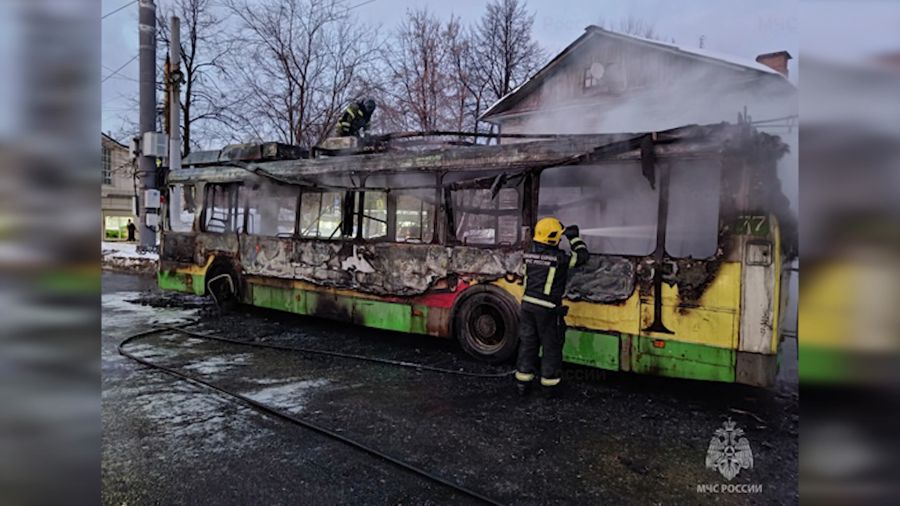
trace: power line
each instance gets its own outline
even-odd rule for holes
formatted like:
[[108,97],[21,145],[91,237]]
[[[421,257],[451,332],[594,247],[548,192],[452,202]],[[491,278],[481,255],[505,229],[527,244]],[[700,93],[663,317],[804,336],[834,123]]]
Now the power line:
[[345,9],[344,13],[348,12],[359,7],[372,3],[377,0],[367,0],[352,6]]
[[113,71],[101,80],[101,83],[105,82],[112,77],[117,74],[129,64],[138,58],[138,53],[131,58],[115,70]]
[[101,64],[101,68],[102,67],[111,73],[108,78],[115,78],[139,82],[138,79],[128,76],[120,74],[113,75],[114,69],[104,64]]
[[138,2],[138,0],[133,0],[101,16],[101,20],[105,19],[110,16],[134,4]]

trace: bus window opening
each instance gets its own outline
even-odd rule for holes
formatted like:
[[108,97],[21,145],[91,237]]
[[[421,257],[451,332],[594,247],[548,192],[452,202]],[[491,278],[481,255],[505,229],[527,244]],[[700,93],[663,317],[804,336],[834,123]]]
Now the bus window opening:
[[169,222],[171,230],[177,232],[188,232],[192,231],[195,214],[195,207],[194,186],[178,184],[170,187],[169,198]]
[[242,188],[242,193],[245,197],[247,206],[247,233],[256,235],[285,238],[293,236],[295,229],[295,224],[299,190],[297,187],[267,183],[264,183]]
[[206,186],[204,221],[204,226],[203,230],[207,232],[230,232],[235,230],[234,226],[235,210],[235,195],[236,185],[232,184],[211,184]]
[[718,247],[720,195],[720,165],[712,162],[688,163],[672,165],[669,187],[667,228],[665,248],[668,255],[678,258],[708,258],[714,256]]
[[363,192],[362,227],[362,237],[365,239],[372,239],[383,238],[387,236],[387,196],[386,192],[370,191]]
[[300,233],[301,237],[314,238],[332,239],[341,237],[343,193],[339,192],[309,192],[301,194]]
[[396,235],[395,240],[399,242],[422,243],[430,243],[433,238],[433,229],[435,206],[433,202],[435,194],[434,190],[421,190],[397,196],[397,204],[395,216],[396,224]]
[[615,165],[587,165],[556,167],[542,171],[540,185],[538,217],[555,216],[565,224],[579,224],[581,236],[592,253],[642,256],[651,254],[655,250],[659,196],[658,187],[652,188],[637,164],[619,164]]
[[519,222],[521,215],[519,208],[519,194],[517,188],[502,188],[493,199],[491,189],[464,189],[452,191],[452,195],[455,235],[458,240],[465,244],[489,245],[502,244],[512,245],[519,241]]

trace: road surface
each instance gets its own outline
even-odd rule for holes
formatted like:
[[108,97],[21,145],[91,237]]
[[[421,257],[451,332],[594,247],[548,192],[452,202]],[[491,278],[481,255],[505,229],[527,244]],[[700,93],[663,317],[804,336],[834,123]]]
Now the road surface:
[[[567,366],[564,380],[568,389],[563,399],[517,398],[511,378],[487,379],[445,375],[342,359],[243,347],[164,333],[133,344],[130,349],[140,356],[203,378],[329,428],[508,504],[796,504],[799,419],[795,353],[784,356],[785,372],[774,389],[667,379]],[[125,336],[157,324],[198,320],[194,328],[238,339],[333,350],[479,372],[506,370],[472,361],[450,340],[372,330],[340,323],[244,307],[223,316],[201,298],[157,292],[152,278],[106,272],[103,276],[102,392],[103,412],[102,496],[105,505],[171,504],[477,504],[465,496],[316,433],[260,413],[230,398],[139,365],[117,354],[116,346]],[[744,431],[753,453],[753,466],[729,481],[704,465],[711,436],[729,419]],[[698,492],[698,486],[719,484],[719,492]]]

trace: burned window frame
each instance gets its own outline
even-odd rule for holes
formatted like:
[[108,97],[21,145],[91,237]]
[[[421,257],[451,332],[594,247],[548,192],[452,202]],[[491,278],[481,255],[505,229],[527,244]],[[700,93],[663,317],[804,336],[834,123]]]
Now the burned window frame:
[[[551,213],[541,212],[541,197],[544,193],[544,187],[553,188],[559,186],[545,185],[546,172],[551,171],[573,171],[584,170],[593,171],[600,167],[623,172],[615,177],[629,177],[643,184],[655,194],[655,208],[652,213],[652,232],[647,239],[648,249],[643,252],[637,252],[619,245],[613,248],[608,245],[600,248],[589,236],[584,236],[591,254],[622,257],[641,258],[652,256],[655,250],[656,237],[659,231],[659,207],[663,204],[661,190],[657,175],[652,176],[657,179],[652,184],[645,176],[641,176],[641,167],[639,162],[631,161],[597,161],[589,163],[583,163],[568,165],[555,165],[541,169],[538,175],[539,196],[534,205],[538,217],[553,215],[561,219],[565,225],[578,225],[581,229],[590,228],[584,221],[577,223],[569,223],[560,208]],[[581,188],[595,188],[599,190],[603,186],[589,181],[590,184],[582,184]],[[581,199],[587,201],[599,198],[597,194]],[[625,176],[624,171],[634,171]],[[588,175],[583,175],[580,179],[588,178]],[[612,173],[609,179],[614,179]],[[596,213],[598,216],[603,213]]]
[[[723,218],[725,214],[724,205],[724,171],[722,167],[718,167],[719,182],[716,213],[717,213],[715,233],[716,237],[716,246],[710,254],[706,256],[676,255],[669,252],[668,244],[672,223],[668,215],[671,210],[671,185],[672,161],[658,166],[656,172],[652,177],[657,188],[657,206],[656,213],[659,218],[661,206],[666,208],[664,221],[656,221],[654,235],[657,242],[662,231],[662,253],[664,257],[674,260],[687,259],[702,261],[713,261],[723,246]],[[534,179],[535,189],[534,208],[535,216],[539,216],[540,194],[543,174],[546,170],[566,168],[558,165],[543,168],[536,172]],[[591,250],[590,255],[639,258],[646,258],[656,256],[658,245],[647,254],[613,253]],[[716,158],[699,158],[675,162],[687,163],[691,162],[698,163],[709,161],[716,163]],[[588,165],[606,165],[619,162],[574,164],[567,167],[576,167]],[[662,170],[670,174],[666,177],[659,177]],[[640,171],[642,167],[638,166],[634,169]],[[645,179],[649,176],[644,174]]]
[[[449,245],[456,245],[481,248],[494,248],[519,247],[528,240],[526,223],[530,223],[530,208],[532,200],[530,196],[532,186],[530,182],[532,178],[531,171],[525,171],[513,174],[500,173],[490,177],[474,178],[444,185],[442,198],[444,209],[444,213],[442,221],[445,228],[445,243]],[[491,190],[496,188],[497,194],[490,200],[496,203],[497,207],[485,213],[474,213],[484,215],[495,215],[494,238],[493,243],[473,243],[465,242],[456,235],[456,216],[459,211],[454,202],[454,192],[468,190]],[[516,237],[512,243],[500,243],[498,234],[500,217],[504,215],[514,215],[516,219],[515,229]],[[513,189],[517,192],[516,208],[505,210],[499,209],[500,201],[498,197],[500,191],[506,189]]]
[[[723,246],[722,242],[723,192],[724,187],[723,180],[724,171],[721,163],[713,159],[698,159],[694,160],[671,163],[665,170],[669,171],[669,175],[666,188],[661,190],[661,204],[663,199],[662,194],[664,190],[666,194],[664,199],[666,204],[666,222],[663,246],[666,257],[674,259],[710,260],[715,258],[719,249]],[[714,228],[701,231],[705,234],[712,233],[715,238],[712,248],[707,255],[695,256],[690,253],[679,252],[678,254],[671,252],[673,245],[669,242],[674,240],[674,235],[678,230],[674,228],[673,211],[673,185],[672,181],[677,173],[684,171],[699,170],[707,170],[714,168],[716,179],[715,191],[716,191]],[[697,208],[696,201],[693,201],[693,205],[687,207],[693,209]],[[697,168],[707,162],[711,162],[708,167]],[[694,166],[689,168],[681,163],[690,163]]]
[[[168,185],[166,189],[168,196],[165,208],[165,220],[164,227],[166,231],[176,233],[190,233],[195,231],[195,226],[198,215],[203,214],[197,212],[197,192],[198,186],[192,182],[184,182],[182,183],[175,183]],[[182,230],[176,230],[172,225],[172,206],[174,202],[173,198],[175,187],[181,187],[182,202],[186,204],[188,203],[193,204],[193,216],[188,229]],[[180,211],[179,214],[179,223],[183,223],[180,219]],[[186,191],[190,187],[190,192]],[[186,197],[190,193],[190,198]]]
[[296,185],[284,184],[276,181],[276,182],[269,183],[280,188],[292,188],[296,195],[294,196],[293,231],[290,233],[263,234],[249,231],[251,222],[250,209],[250,201],[256,199],[264,199],[274,197],[274,193],[261,191],[262,185],[257,183],[251,184],[245,184],[239,187],[238,192],[238,204],[241,205],[241,197],[249,192],[248,198],[243,202],[244,224],[240,232],[241,234],[259,237],[271,237],[281,239],[291,239],[299,237],[300,212],[302,188]]
[[[220,234],[235,233],[239,233],[238,227],[236,221],[238,214],[238,209],[239,187],[243,184],[239,182],[228,182],[226,183],[205,183],[203,189],[203,207],[201,215],[200,230],[205,233]],[[212,203],[214,199],[213,192],[220,188],[225,188],[229,194],[230,206],[229,205],[228,223],[222,231],[209,230],[207,217]],[[246,227],[242,223],[241,230]],[[246,209],[243,214],[246,219]]]
[[[296,214],[295,238],[303,240],[312,240],[339,241],[348,240],[347,231],[352,229],[352,225],[348,225],[347,221],[348,213],[348,197],[352,193],[349,191],[341,191],[325,188],[301,187]],[[323,200],[322,196],[326,194],[337,194],[341,195],[340,211],[341,219],[330,236],[325,237],[320,235],[320,225],[322,214],[322,204]],[[316,234],[312,236],[304,235],[304,230],[302,229],[303,217],[303,205],[307,195],[319,195],[319,213],[316,218]],[[338,233],[341,233],[336,237],[334,235]]]
[[[437,226],[440,209],[440,188],[402,189],[392,192],[394,202],[392,215],[388,218],[393,220],[393,234],[389,236],[390,241],[400,244],[432,244],[439,241]],[[400,230],[398,218],[401,209],[400,202],[403,197],[410,197],[419,201],[419,240],[408,239],[404,240],[399,240]],[[432,204],[423,196],[430,191],[434,200]],[[429,217],[427,222],[424,218],[426,211],[426,207],[430,207]],[[424,238],[425,230],[430,230],[430,237]]]

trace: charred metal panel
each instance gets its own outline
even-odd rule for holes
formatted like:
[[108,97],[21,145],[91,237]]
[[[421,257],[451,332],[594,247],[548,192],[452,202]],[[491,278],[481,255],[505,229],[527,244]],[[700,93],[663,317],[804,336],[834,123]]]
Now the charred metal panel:
[[506,251],[465,247],[448,248],[440,245],[414,245],[383,243],[356,244],[351,242],[314,240],[310,241],[246,236],[241,239],[241,254],[244,272],[251,275],[270,276],[307,281],[319,285],[351,289],[381,295],[413,296],[423,294],[449,276],[464,275],[475,280],[489,280],[516,275],[521,263],[522,251]]
[[567,287],[566,299],[577,301],[584,301],[606,303],[615,303],[622,302],[632,295],[635,287],[635,267],[633,262],[627,258],[612,256],[592,255],[586,264],[579,268],[571,271]]
[[238,235],[234,233],[223,234],[215,233],[202,233],[196,235],[195,239],[196,243],[194,263],[202,265],[210,255],[223,256],[236,256],[238,253]]
[[190,263],[194,262],[195,236],[193,233],[184,233],[168,232],[162,235],[162,245],[160,259],[162,261],[170,261],[182,263]]

